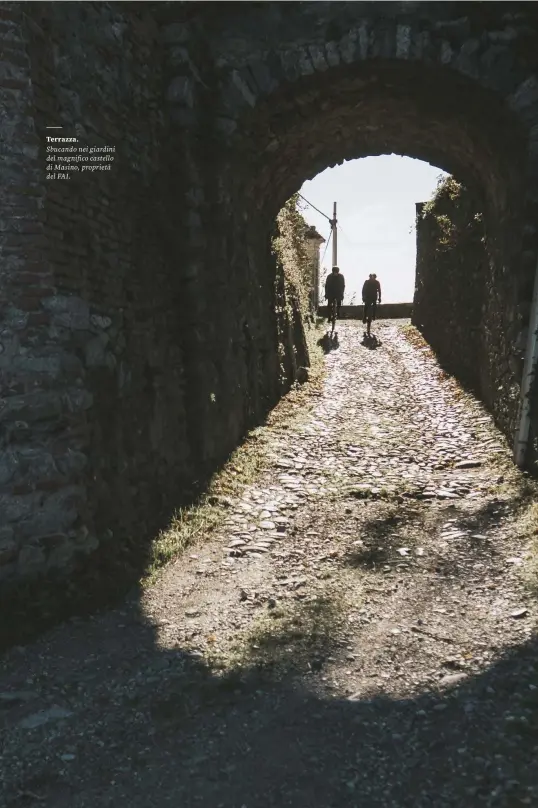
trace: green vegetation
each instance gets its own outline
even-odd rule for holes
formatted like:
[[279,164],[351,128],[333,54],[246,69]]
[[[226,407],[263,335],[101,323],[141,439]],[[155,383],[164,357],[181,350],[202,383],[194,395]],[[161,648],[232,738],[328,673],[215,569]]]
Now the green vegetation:
[[436,189],[431,199],[422,208],[422,218],[432,217],[436,223],[438,230],[437,242],[439,250],[447,250],[455,246],[457,239],[457,226],[451,217],[457,209],[466,189],[451,176],[439,178]]
[[525,582],[529,590],[534,596],[538,596],[538,504],[533,500],[528,506],[521,524],[521,538],[523,548],[526,544],[528,548],[528,556],[525,564],[523,567],[523,574]]
[[483,216],[481,212],[476,211],[475,204],[467,188],[460,183],[452,176],[444,177],[440,176],[438,180],[436,189],[431,199],[423,205],[421,216],[423,219],[430,218],[434,221],[437,227],[437,252],[446,252],[461,244],[464,233],[468,236],[478,231],[481,236],[481,241],[485,244],[485,236],[483,232]]
[[307,255],[305,233],[308,228],[308,224],[301,213],[299,207],[299,197],[296,193],[286,203],[277,216],[277,224],[278,234],[273,240],[273,249],[278,264],[282,269],[284,276],[286,299],[296,299],[301,313],[303,317],[310,313],[311,274]]
[[423,217],[434,214],[436,210],[444,200],[449,200],[453,203],[457,204],[457,200],[461,198],[464,192],[464,187],[451,176],[444,177],[440,176],[438,179],[436,188],[431,199],[423,206],[422,213]]
[[205,540],[222,521],[229,506],[229,497],[238,496],[246,486],[254,481],[259,473],[266,455],[264,451],[266,430],[260,427],[253,430],[241,445],[231,456],[224,468],[213,477],[206,492],[194,505],[178,510],[167,529],[161,532],[152,544],[151,555],[142,583],[147,586],[153,584],[160,570],[169,562],[187,548]]

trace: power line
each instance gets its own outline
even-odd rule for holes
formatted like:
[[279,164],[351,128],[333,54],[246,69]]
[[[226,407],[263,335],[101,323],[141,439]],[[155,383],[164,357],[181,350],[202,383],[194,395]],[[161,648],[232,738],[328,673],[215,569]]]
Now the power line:
[[323,261],[324,261],[327,250],[331,239],[332,233],[332,229],[331,229],[328,240],[327,240],[325,249],[321,260],[320,265],[323,265]]
[[334,221],[328,216],[307,200],[302,194],[298,193],[298,196],[302,199],[315,210],[323,216],[328,219],[329,223],[330,222]]

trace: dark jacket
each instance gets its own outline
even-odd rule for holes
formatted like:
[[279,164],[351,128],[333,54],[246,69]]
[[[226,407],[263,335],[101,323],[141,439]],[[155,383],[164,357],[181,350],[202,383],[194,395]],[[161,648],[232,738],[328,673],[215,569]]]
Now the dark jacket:
[[326,277],[325,288],[325,296],[328,300],[335,299],[341,301],[343,300],[345,288],[345,277],[340,273],[331,273]]
[[362,293],[362,299],[364,303],[374,303],[381,299],[381,289],[379,281],[373,279],[369,279],[364,282]]

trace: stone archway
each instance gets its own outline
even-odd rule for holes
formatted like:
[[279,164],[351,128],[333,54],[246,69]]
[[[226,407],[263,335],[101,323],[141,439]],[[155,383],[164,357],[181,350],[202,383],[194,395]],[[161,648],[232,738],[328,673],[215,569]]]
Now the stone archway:
[[[5,516],[0,582],[71,565],[76,554],[148,536],[172,510],[185,486],[224,459],[250,424],[276,402],[279,394],[271,228],[280,205],[309,177],[343,159],[395,151],[435,162],[470,185],[483,201],[490,244],[490,284],[502,306],[497,353],[503,358],[527,320],[535,265],[538,158],[538,102],[536,13],[530,4],[422,3],[268,3],[8,4],[5,11],[7,80],[2,111],[5,135],[2,190],[6,225],[0,231],[2,255],[2,367],[7,379],[0,415],[5,437],[0,468],[0,499]],[[44,139],[52,118],[90,142],[117,144],[117,170],[93,183],[46,184],[43,177]],[[505,429],[512,428],[516,380],[500,361],[499,395],[506,403]]]
[[[484,315],[484,325],[495,333],[489,344],[484,397],[507,435],[512,435],[517,417],[520,379],[515,376],[509,362],[515,345],[521,343],[528,319],[536,258],[536,205],[538,85],[529,48],[536,31],[534,16],[506,6],[485,9],[460,4],[354,3],[334,7],[328,4],[250,6],[239,15],[231,9],[204,21],[204,41],[212,59],[204,87],[203,61],[199,73],[188,69],[169,83],[170,115],[193,132],[199,131],[191,99],[211,96],[211,125],[218,134],[219,150],[213,169],[230,207],[243,213],[235,241],[251,243],[258,277],[273,273],[263,237],[281,204],[308,179],[327,167],[351,158],[396,152],[429,161],[454,174],[470,188],[484,211],[490,271],[484,282],[492,291]],[[172,67],[184,52],[176,44],[192,22],[168,24],[164,31]]]

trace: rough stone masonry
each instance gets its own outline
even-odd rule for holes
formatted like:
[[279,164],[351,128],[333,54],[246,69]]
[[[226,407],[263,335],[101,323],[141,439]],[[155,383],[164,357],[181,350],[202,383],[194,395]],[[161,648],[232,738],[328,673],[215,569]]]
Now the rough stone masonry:
[[[538,101],[536,12],[531,3],[408,3],[31,3],[0,3],[1,73],[0,365],[2,374],[0,469],[0,587],[54,570],[64,573],[111,547],[128,548],[149,540],[195,483],[213,470],[281,395],[278,322],[274,304],[278,289],[270,239],[277,211],[304,180],[343,159],[394,152],[427,160],[452,173],[473,190],[484,214],[489,256],[481,270],[497,302],[483,311],[480,325],[491,330],[490,351],[502,352],[525,331],[536,256],[538,148]],[[45,137],[52,124],[94,146],[116,146],[114,170],[52,183],[45,180]],[[515,421],[519,377],[508,369],[495,383],[507,435]]]

